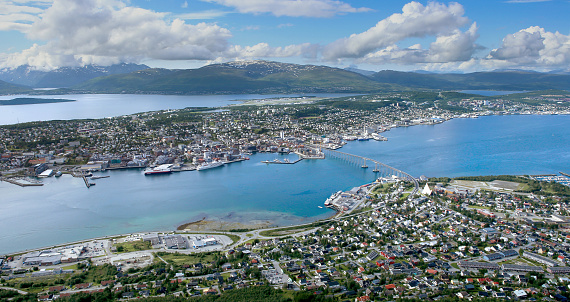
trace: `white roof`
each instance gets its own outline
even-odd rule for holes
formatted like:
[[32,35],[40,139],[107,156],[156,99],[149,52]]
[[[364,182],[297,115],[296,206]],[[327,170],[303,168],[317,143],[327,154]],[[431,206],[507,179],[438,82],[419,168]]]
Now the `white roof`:
[[421,194],[426,195],[430,195],[432,194],[432,190],[429,187],[427,183],[426,184],[424,188],[421,193]]

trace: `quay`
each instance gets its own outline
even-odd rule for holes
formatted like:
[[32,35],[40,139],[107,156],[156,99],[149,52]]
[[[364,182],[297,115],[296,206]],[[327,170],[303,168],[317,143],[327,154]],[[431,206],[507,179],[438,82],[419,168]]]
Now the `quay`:
[[0,181],[5,181],[9,183],[17,185],[21,187],[38,186],[42,186],[45,184],[38,182],[37,183],[31,182],[25,182],[27,183],[16,181],[19,179],[2,177],[1,179],[0,177]]
[[82,176],[83,179],[87,188],[90,188],[91,184],[92,183],[89,183],[86,176]]

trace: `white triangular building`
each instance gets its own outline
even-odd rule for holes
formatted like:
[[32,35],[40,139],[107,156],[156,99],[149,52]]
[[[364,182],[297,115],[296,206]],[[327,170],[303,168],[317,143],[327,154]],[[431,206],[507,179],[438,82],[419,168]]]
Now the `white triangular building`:
[[427,183],[426,184],[421,193],[423,195],[431,196],[430,195],[432,194],[432,190],[429,187]]

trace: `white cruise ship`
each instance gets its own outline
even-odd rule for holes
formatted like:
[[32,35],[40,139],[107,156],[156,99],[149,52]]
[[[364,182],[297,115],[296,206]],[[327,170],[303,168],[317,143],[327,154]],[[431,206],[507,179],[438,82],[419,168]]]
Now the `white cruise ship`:
[[204,170],[214,168],[221,166],[225,164],[223,161],[211,161],[213,162],[205,163],[204,163],[197,167],[196,170],[201,171],[199,170]]
[[374,140],[379,141],[386,141],[389,140],[385,137],[377,133],[372,133],[371,135]]
[[171,166],[172,168],[172,164],[165,164],[152,168],[150,167],[144,170],[144,175],[164,174],[171,173],[172,171]]

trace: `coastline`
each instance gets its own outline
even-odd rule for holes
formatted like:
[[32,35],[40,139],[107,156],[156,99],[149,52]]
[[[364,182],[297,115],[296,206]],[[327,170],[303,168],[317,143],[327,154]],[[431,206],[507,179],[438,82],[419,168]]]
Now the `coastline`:
[[[195,227],[199,230],[201,229],[205,231],[208,227],[211,228],[216,225],[211,222],[206,223],[208,224],[204,223],[209,226],[207,226]],[[240,227],[234,227],[237,228],[251,228],[246,226],[248,226],[249,225],[243,224],[240,225],[238,224],[235,225]],[[111,236],[96,237],[99,238],[104,238],[120,236],[122,235],[109,235]],[[225,223],[226,227],[232,226],[230,222],[227,222]],[[93,239],[87,239],[85,240],[81,240],[77,242],[82,242],[91,240],[95,240]],[[222,225],[222,223],[218,221],[219,225]],[[65,244],[60,244],[63,245],[68,245],[69,243]],[[517,115],[524,115],[522,114],[516,114]],[[333,216],[338,214],[334,213]],[[40,250],[38,249],[31,249],[34,250]],[[195,224],[198,221],[194,221]],[[392,130],[393,128],[389,129]],[[516,115],[514,114],[512,114],[512,115]],[[509,116],[511,115],[506,115]],[[303,223],[298,223],[301,224]],[[247,227],[242,227],[245,226]]]

